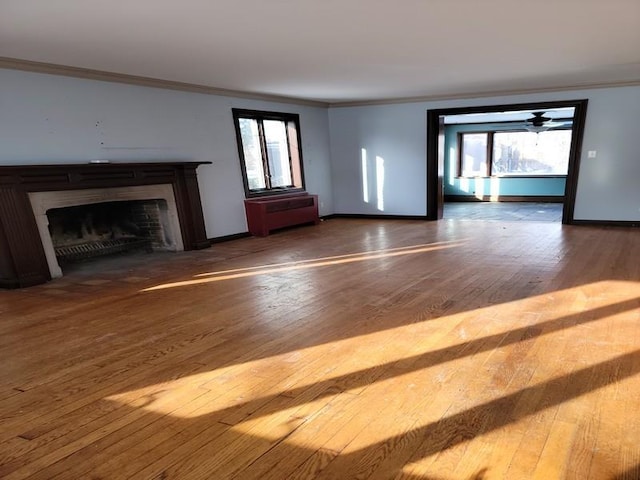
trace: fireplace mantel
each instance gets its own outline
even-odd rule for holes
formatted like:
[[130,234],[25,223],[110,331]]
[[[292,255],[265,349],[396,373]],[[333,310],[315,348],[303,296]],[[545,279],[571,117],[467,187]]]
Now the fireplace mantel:
[[197,166],[211,162],[176,162],[70,164],[15,166],[0,166],[0,288],[18,288],[40,284],[50,280],[50,273],[35,218],[29,198],[29,193],[37,192],[137,186],[144,185],[169,184],[173,187],[185,251],[210,247],[206,234],[196,173]]

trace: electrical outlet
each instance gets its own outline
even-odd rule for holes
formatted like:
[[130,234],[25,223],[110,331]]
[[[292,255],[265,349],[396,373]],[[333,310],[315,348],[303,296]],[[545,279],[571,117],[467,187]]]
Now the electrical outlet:
[[597,151],[593,150],[589,150],[588,153],[588,158],[596,158],[597,156]]

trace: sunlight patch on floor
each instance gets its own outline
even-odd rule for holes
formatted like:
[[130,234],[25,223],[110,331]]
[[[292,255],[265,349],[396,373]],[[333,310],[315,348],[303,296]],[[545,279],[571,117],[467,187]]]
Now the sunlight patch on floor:
[[[318,448],[337,452],[348,459],[375,456],[408,440],[416,451],[401,470],[410,478],[507,478],[550,478],[567,468],[555,459],[568,457],[577,442],[589,442],[590,424],[594,420],[600,433],[619,439],[623,417],[590,419],[592,412],[606,402],[606,411],[633,411],[640,372],[633,368],[618,371],[617,365],[639,365],[637,345],[628,341],[628,332],[636,332],[627,312],[638,307],[638,282],[603,281],[414,323],[235,364],[107,397],[120,405],[193,421],[202,417],[227,426],[230,439],[255,438],[311,452]],[[595,453],[595,468],[606,470],[607,452]],[[540,348],[557,353],[541,362]],[[629,467],[638,449],[629,443]],[[567,315],[557,318],[552,314],[560,304]],[[514,447],[495,451],[491,446],[495,443]],[[463,457],[478,462],[458,462]],[[453,469],[445,475],[443,469],[450,465]]]
[[[107,397],[109,400],[159,413],[189,418],[236,407],[259,398],[270,398],[282,394],[294,396],[319,383],[337,384],[341,391],[359,393],[364,389],[400,380],[410,385],[414,376],[429,376],[431,385],[451,384],[454,377],[446,372],[470,369],[483,373],[480,367],[491,355],[494,360],[502,355],[508,356],[514,347],[532,338],[525,338],[480,352],[467,351],[466,344],[482,346],[485,341],[499,342],[513,330],[513,321],[506,323],[498,320],[516,315],[523,319],[518,328],[544,326],[538,336],[546,336],[551,343],[555,336],[575,335],[576,349],[582,349],[603,330],[602,321],[612,315],[589,319],[590,312],[636,299],[637,289],[621,288],[634,282],[605,281],[450,315],[343,339],[265,358],[242,362]],[[544,325],[558,320],[544,317],[545,304],[565,304],[578,314],[585,316],[585,321],[553,328],[545,334]],[[195,411],[177,410],[172,402],[162,399],[198,388],[209,396],[211,402]],[[532,379],[538,381],[566,374],[565,367],[595,363],[604,360],[601,353],[584,361],[552,363],[553,369],[538,367]],[[330,370],[318,371],[314,364],[326,363],[326,357],[337,359]],[[393,375],[380,376],[379,370],[395,369]],[[626,292],[618,295],[599,296],[599,292]],[[364,375],[364,380],[353,382],[351,375]],[[498,385],[502,393],[511,391],[504,385]],[[442,323],[452,326],[448,329],[442,329]],[[612,355],[622,352],[612,351]]]
[[197,275],[197,277],[208,277],[163,284],[158,285],[141,290],[141,292],[147,292],[172,288],[190,286],[253,276],[328,266],[395,257],[407,255],[424,253],[463,246],[465,241],[451,241],[405,247],[354,254],[342,255],[282,264],[249,267],[245,268]]

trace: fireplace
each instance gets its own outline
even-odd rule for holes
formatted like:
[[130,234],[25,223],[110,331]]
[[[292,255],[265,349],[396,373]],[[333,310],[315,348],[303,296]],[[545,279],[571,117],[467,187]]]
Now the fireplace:
[[113,254],[143,249],[149,252],[163,248],[166,239],[160,219],[161,206],[167,206],[164,200],[147,200],[149,201],[109,202],[52,209],[47,210],[48,228],[57,261],[61,267],[76,262]]
[[167,184],[65,191],[31,192],[29,196],[51,277],[56,278],[63,276],[62,264],[101,255],[135,249],[180,251],[184,249],[175,199],[172,187]]
[[205,248],[211,246],[206,236],[195,169],[202,163],[190,162],[166,163],[130,163],[0,167],[0,287],[15,288],[33,285],[62,276],[64,264],[88,257],[119,252],[129,249],[162,250],[177,251]]
[[170,230],[164,217],[167,210],[166,200],[141,200],[134,201],[108,202],[50,209],[46,213],[49,224],[48,230],[59,263],[100,256],[116,250],[121,251],[129,250],[128,246],[141,246],[148,250],[166,250],[171,244]]

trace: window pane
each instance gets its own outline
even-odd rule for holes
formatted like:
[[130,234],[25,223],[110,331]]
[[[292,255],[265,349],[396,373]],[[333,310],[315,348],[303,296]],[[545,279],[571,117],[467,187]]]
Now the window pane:
[[276,120],[264,120],[263,124],[271,179],[271,188],[292,186],[292,181],[285,121]]
[[467,176],[471,177],[480,176],[487,176],[487,141],[488,135],[485,133],[480,133],[476,134],[462,134],[461,171],[461,176]]
[[524,175],[566,175],[568,171],[568,163],[572,130],[557,130],[537,133],[531,132],[498,132],[494,134],[492,174]]
[[253,119],[240,118],[239,121],[244,157],[245,167],[249,189],[253,190],[266,188],[264,171],[262,159],[259,134],[257,121]]

